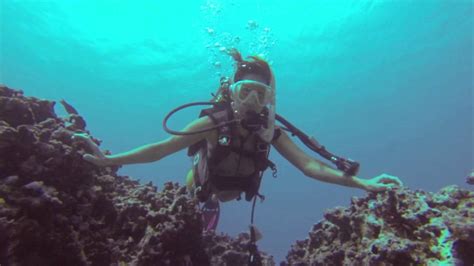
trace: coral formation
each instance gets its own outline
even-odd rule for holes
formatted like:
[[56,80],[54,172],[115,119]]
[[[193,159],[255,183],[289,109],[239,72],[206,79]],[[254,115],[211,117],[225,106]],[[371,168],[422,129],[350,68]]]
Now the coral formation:
[[472,171],[466,178],[466,183],[472,185],[474,185],[474,171]]
[[378,193],[370,193],[367,197],[361,198],[353,197],[350,207],[346,208],[338,207],[326,212],[323,220],[313,226],[307,239],[295,243],[287,256],[287,262],[282,264],[299,265],[453,265],[473,265],[474,257],[472,253],[474,249],[474,192],[461,189],[456,186],[449,186],[436,193],[431,193],[420,191],[414,191],[404,188]]
[[[85,128],[85,120],[68,103],[68,117],[62,118],[54,113],[54,102],[23,96],[22,92],[0,86],[0,265],[115,265],[119,264],[144,265],[204,265],[215,264],[239,265],[249,257],[245,248],[249,238],[233,239],[227,236],[218,236],[211,232],[203,235],[201,214],[197,204],[179,184],[165,183],[161,192],[152,184],[140,184],[126,176],[117,175],[117,167],[99,168],[83,160],[82,156],[88,147],[82,143],[70,139],[74,133],[88,133]],[[271,265],[271,259],[266,255],[267,264]]]
[[[203,243],[210,258],[210,265],[217,265],[236,266],[247,265],[248,259],[248,246],[250,239],[250,235],[247,233],[240,233],[236,238],[232,238],[225,234],[218,235],[212,232],[208,233],[206,232],[203,237]],[[270,256],[265,253],[261,253],[262,259],[262,264],[266,266],[274,266],[275,264],[272,256]]]

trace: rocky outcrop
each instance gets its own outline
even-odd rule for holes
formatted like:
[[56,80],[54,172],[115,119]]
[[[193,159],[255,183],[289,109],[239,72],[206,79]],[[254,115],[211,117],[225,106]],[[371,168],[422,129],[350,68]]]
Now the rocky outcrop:
[[[240,233],[235,239],[225,234],[217,235],[213,233],[205,233],[203,239],[203,243],[210,258],[210,265],[218,265],[235,266],[248,265],[249,257],[248,247],[250,240],[250,235],[247,233]],[[274,266],[273,257],[265,253],[261,253],[262,265],[269,266]]]
[[466,182],[467,184],[474,185],[474,171],[470,173],[466,178]]
[[[248,257],[245,247],[249,238],[241,237],[234,239],[224,235],[219,236],[212,233],[203,234],[201,215],[197,204],[179,184],[165,183],[160,191],[152,184],[140,184],[126,176],[118,176],[116,167],[99,168],[83,160],[82,155],[88,151],[86,144],[70,139],[74,133],[87,133],[85,120],[68,104],[64,106],[70,109],[68,117],[57,117],[53,110],[55,102],[23,96],[22,92],[0,86],[0,265],[208,265],[212,263],[231,262],[226,265],[238,265]],[[266,256],[267,265],[273,262]]]
[[287,256],[287,262],[282,264],[299,265],[474,265],[474,192],[462,189],[455,186],[450,186],[443,189],[438,193],[429,193],[421,191],[413,191],[404,188],[375,194],[371,193],[365,198],[353,198],[351,204],[348,208],[339,207],[326,212],[323,220],[313,226],[307,239],[295,243]]

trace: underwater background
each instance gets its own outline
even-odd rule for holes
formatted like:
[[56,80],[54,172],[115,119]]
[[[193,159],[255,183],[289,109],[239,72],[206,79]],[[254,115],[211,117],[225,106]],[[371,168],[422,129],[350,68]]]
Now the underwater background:
[[[336,154],[361,162],[360,177],[370,178],[385,172],[400,177],[407,187],[434,192],[445,186],[453,184],[466,188],[465,177],[474,169],[473,150],[473,2],[461,0],[391,1],[171,1],[22,1],[6,0],[0,2],[0,84],[25,91],[25,95],[58,101],[64,99],[73,105],[85,119],[92,134],[103,140],[101,148],[116,153],[170,137],[162,128],[162,120],[170,110],[185,103],[209,100],[217,88],[220,76],[231,75],[233,68],[231,59],[223,52],[228,48],[236,47],[245,55],[260,54],[270,61],[276,76],[277,90],[277,112]],[[316,181],[306,177],[272,149],[271,158],[278,166],[278,178],[273,179],[269,170],[263,180],[261,191],[267,199],[256,207],[256,225],[264,235],[258,248],[275,256],[277,262],[283,259],[295,239],[303,239],[314,223],[321,219],[325,210],[340,205],[348,205],[351,197],[364,195],[364,191]],[[124,166],[119,173],[161,186],[166,181],[183,182],[191,163],[184,150],[154,163]],[[251,204],[242,200],[222,204],[219,231],[233,235],[247,230],[250,219]],[[200,107],[184,110],[171,119],[170,127],[178,130],[197,117]],[[319,157],[294,138],[300,147],[315,157]],[[65,113],[57,103],[57,113]]]

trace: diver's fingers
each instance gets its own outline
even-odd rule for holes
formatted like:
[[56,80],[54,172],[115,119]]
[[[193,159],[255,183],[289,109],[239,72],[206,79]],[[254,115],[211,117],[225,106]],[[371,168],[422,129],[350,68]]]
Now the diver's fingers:
[[106,166],[107,164],[107,160],[106,162],[105,158],[100,158],[96,156],[89,154],[84,154],[83,157],[83,159],[97,166]]
[[96,156],[100,158],[105,158],[104,154],[100,150],[98,146],[94,143],[88,135],[84,134],[75,134],[71,137],[74,139],[80,140],[86,142],[87,144]]
[[87,138],[87,135],[83,133],[76,133],[72,135],[72,139],[75,140],[82,140],[83,138]]
[[395,177],[392,177],[392,181],[391,182],[393,185],[400,186],[400,187],[403,186],[403,182],[397,177],[393,176]]
[[377,181],[380,183],[389,184],[395,184],[399,186],[402,186],[403,184],[401,180],[398,177],[386,174],[383,174],[377,177]]
[[389,184],[396,184],[398,185],[402,182],[397,178],[389,177],[385,177],[380,179],[379,180],[380,183]]
[[389,184],[379,183],[379,184],[372,186],[371,186],[369,190],[373,192],[381,192],[389,190],[396,189],[398,188],[398,186],[394,184]]
[[369,186],[368,190],[372,192],[379,192],[387,190],[387,187],[384,185],[378,184],[380,185],[375,185]]
[[397,183],[399,187],[400,185],[400,187],[404,186],[403,182],[398,178],[397,179]]

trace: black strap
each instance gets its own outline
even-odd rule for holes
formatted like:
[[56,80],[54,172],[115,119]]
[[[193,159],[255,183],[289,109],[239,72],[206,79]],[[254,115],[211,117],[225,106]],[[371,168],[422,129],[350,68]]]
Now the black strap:
[[257,193],[254,197],[252,205],[251,218],[250,237],[250,241],[248,245],[249,255],[248,265],[255,266],[259,266],[263,265],[262,263],[262,259],[257,247],[256,242],[256,235],[254,226],[254,216],[257,197],[261,198],[263,201],[265,197]]
[[225,176],[213,174],[211,173],[209,179],[216,188],[220,190],[234,190],[238,189],[244,191],[248,190],[247,189],[251,184],[254,177],[253,175],[245,176]]
[[274,131],[274,136],[273,134],[272,142],[274,142],[278,140],[281,135],[281,129],[278,127],[276,127]]
[[275,179],[277,176],[277,171],[278,173],[276,166],[272,161],[267,158],[267,163],[269,168],[270,167],[272,171],[272,175]]

